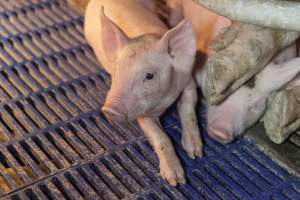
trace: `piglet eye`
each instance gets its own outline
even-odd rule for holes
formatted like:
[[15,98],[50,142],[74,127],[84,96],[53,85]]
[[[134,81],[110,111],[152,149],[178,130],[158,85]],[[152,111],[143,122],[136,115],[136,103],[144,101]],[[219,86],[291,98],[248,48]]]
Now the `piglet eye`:
[[149,80],[153,79],[154,75],[153,73],[147,73],[146,75],[146,79]]

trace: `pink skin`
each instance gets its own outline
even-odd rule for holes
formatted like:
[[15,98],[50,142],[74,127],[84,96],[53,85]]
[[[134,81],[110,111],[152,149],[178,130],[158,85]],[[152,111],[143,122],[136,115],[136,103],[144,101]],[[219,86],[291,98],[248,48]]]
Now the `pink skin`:
[[[158,117],[172,104],[186,86],[191,78],[192,65],[194,58],[195,48],[187,45],[194,46],[193,35],[189,21],[183,21],[178,26],[164,34],[162,38],[152,35],[146,35],[132,41],[120,51],[119,58],[115,71],[112,75],[112,85],[107,97],[104,107],[102,108],[105,113],[109,115],[110,111],[117,112],[125,118],[129,120],[135,119],[139,116]],[[186,49],[186,54],[180,54],[180,49]],[[115,121],[119,119],[111,116]],[[191,38],[191,41],[185,41]]]
[[169,9],[169,25],[173,26],[177,25],[183,18],[187,18],[191,21],[193,25],[193,29],[196,34],[197,42],[197,50],[202,54],[209,55],[212,51],[209,47],[209,43],[216,37],[220,30],[229,26],[232,24],[231,20],[221,16],[217,15],[213,12],[210,11],[196,3],[192,0],[167,0],[167,5]]
[[208,116],[208,132],[211,137],[222,143],[230,143],[235,137],[240,135],[248,128],[258,121],[264,112],[266,107],[267,98],[275,91],[281,88],[294,78],[296,77],[300,70],[300,58],[295,58],[295,45],[292,45],[280,54],[257,75],[245,85],[241,87],[220,104],[215,106],[208,106],[207,110]]
[[[136,119],[153,146],[159,158],[161,175],[172,185],[179,183],[185,183],[184,171],[176,154],[170,140],[161,127],[158,117],[179,97],[178,109],[182,125],[182,146],[191,158],[202,157],[202,144],[195,113],[195,105],[197,101],[196,85],[192,76],[193,66],[196,50],[206,55],[211,53],[208,47],[209,42],[213,39],[219,30],[231,24],[228,19],[218,16],[207,10],[195,4],[190,0],[171,0],[167,2],[171,9],[170,18],[172,27],[169,31],[159,18],[155,12],[154,0],[127,0],[125,5],[123,0],[91,0],[87,8],[85,18],[85,35],[95,54],[106,70],[112,77],[112,85],[102,110],[109,119],[119,121]],[[281,71],[280,65],[271,64],[264,72],[257,76],[255,89],[242,88],[220,106],[208,108],[209,115],[210,135],[224,142],[232,141],[233,135],[239,134],[246,127],[256,121],[263,110],[267,96],[286,82],[291,79],[292,69],[283,64]],[[274,86],[262,82],[270,83],[270,77],[276,76],[284,74]],[[235,102],[241,102],[239,98],[249,101],[244,106]],[[297,65],[298,59],[287,65]],[[228,115],[224,121],[224,114]],[[198,33],[196,38],[194,32]]]
[[[251,83],[248,83],[249,86],[243,86],[230,96],[223,102],[216,106],[208,106],[208,132],[211,137],[222,143],[230,143],[235,137],[239,135],[256,122],[264,112],[267,98],[271,95],[271,93],[280,88],[292,79],[299,70],[299,59],[294,59],[292,62],[282,63],[288,60],[295,57],[295,45],[294,45],[284,51],[270,64],[259,74],[251,81],[256,85],[251,88]],[[166,0],[169,8],[169,24],[174,27],[178,22],[184,18],[191,20],[197,39],[197,50],[203,56],[195,62],[197,63],[195,73],[201,76],[201,86],[204,86],[205,82],[205,75],[202,71],[201,64],[204,63],[205,56],[209,55],[214,52],[209,47],[209,43],[213,40],[220,30],[231,25],[231,21],[226,18],[219,16],[208,10],[200,6],[191,0]],[[276,77],[276,82],[274,83],[274,77]]]
[[[125,119],[131,120],[135,119],[139,116],[156,117],[160,116],[179,96],[192,77],[191,75],[195,54],[195,37],[192,29],[191,24],[188,20],[184,20],[177,26],[170,30],[166,29],[165,25],[161,23],[155,13],[151,13],[144,4],[136,5],[139,1],[129,1],[127,5],[132,7],[125,7],[125,5],[119,5],[120,0],[111,1],[99,0],[95,0],[93,7],[89,5],[87,9],[85,21],[85,34],[89,42],[93,48],[97,56],[105,68],[112,75],[112,85],[108,94],[102,110],[110,119],[121,121]],[[132,33],[132,23],[138,25],[149,26],[154,28],[139,29]],[[121,11],[124,19],[120,20],[120,10],[114,11],[114,9],[120,9],[123,7],[127,12]],[[105,8],[108,15],[107,17],[101,9],[101,5]],[[100,27],[99,34],[94,36],[95,32],[99,32],[94,27]],[[98,19],[94,17],[97,12],[99,13]],[[95,25],[93,20],[96,20],[99,24]],[[135,11],[139,7],[140,13]],[[138,16],[131,16],[134,12]],[[141,19],[146,20],[141,23]],[[150,15],[145,17],[142,15]],[[93,41],[97,39],[97,43]]]
[[118,121],[138,119],[139,124],[155,150],[159,158],[161,175],[172,185],[179,183],[185,183],[184,171],[176,154],[170,140],[163,130],[157,118],[179,97],[178,107],[183,129],[182,138],[183,147],[191,158],[200,157],[202,153],[202,143],[195,113],[195,106],[197,99],[196,85],[192,76],[193,65],[196,52],[196,40],[191,22],[184,18],[178,25],[169,30],[161,21],[155,11],[155,2],[150,0],[127,0],[125,4],[123,0],[90,0],[85,15],[85,36],[105,70],[112,76],[112,83],[102,110],[109,120]]

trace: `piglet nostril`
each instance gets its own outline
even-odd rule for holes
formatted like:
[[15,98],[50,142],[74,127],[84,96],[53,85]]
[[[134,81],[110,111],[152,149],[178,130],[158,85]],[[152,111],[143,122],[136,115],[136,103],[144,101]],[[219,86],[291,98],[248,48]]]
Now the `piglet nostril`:
[[208,127],[208,133],[210,137],[211,137],[217,141],[223,144],[226,144],[232,142],[234,138],[233,139],[233,134],[223,129],[219,128],[212,127]]
[[126,115],[118,111],[118,110],[111,107],[105,106],[103,106],[102,109],[101,109],[104,114],[109,120],[116,121],[122,121],[126,120]]

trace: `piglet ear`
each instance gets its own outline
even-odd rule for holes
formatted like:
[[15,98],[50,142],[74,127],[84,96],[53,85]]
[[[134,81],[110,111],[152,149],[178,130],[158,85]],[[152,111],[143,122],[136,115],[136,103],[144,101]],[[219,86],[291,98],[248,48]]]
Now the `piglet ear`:
[[158,46],[160,50],[161,50],[168,53],[176,62],[181,60],[181,61],[185,62],[185,59],[189,59],[193,61],[196,53],[196,39],[195,34],[192,27],[192,23],[187,19],[183,19],[179,24],[165,33],[159,42]]
[[102,27],[101,28],[102,33],[101,34],[102,36],[101,40],[104,52],[107,57],[110,61],[112,61],[116,60],[118,51],[119,50],[124,46],[129,43],[129,39],[125,33],[111,20],[104,14],[104,9],[102,5],[101,10],[100,18]]

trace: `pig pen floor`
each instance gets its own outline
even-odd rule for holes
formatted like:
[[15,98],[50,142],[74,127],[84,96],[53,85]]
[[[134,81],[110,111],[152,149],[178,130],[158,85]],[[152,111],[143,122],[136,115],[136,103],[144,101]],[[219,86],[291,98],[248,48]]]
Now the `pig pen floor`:
[[[20,200],[37,199],[108,199],[226,199],[300,199],[300,182],[268,157],[247,140],[241,139],[227,146],[223,146],[209,139],[204,130],[205,154],[203,159],[190,160],[179,146],[180,127],[176,113],[172,108],[162,120],[165,128],[172,138],[187,174],[188,182],[185,186],[172,187],[160,178],[158,171],[158,160],[136,123],[109,124],[99,109],[103,103],[109,83],[109,76],[102,71],[91,50],[87,45],[82,34],[82,17],[69,9],[63,0],[0,0],[0,116],[0,199]],[[199,108],[199,118],[203,113],[203,109]]]

